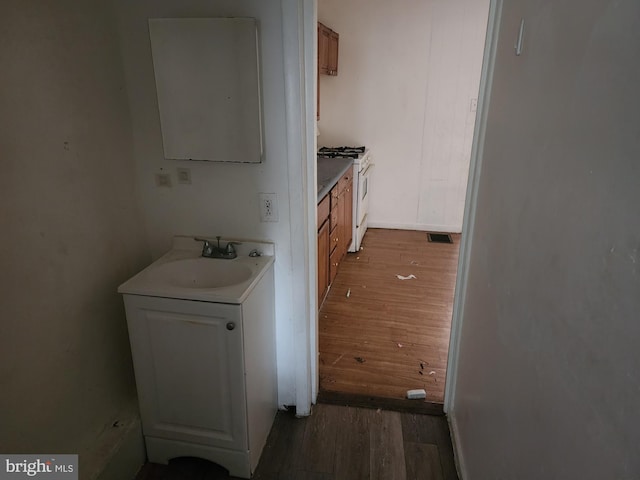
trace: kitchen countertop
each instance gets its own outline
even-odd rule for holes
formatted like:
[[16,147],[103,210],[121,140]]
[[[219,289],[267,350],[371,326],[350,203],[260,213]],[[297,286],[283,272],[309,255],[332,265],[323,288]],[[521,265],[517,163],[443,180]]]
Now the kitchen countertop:
[[349,158],[332,158],[319,156],[317,160],[317,201],[320,202],[329,192],[338,181],[343,174],[353,166],[353,159]]

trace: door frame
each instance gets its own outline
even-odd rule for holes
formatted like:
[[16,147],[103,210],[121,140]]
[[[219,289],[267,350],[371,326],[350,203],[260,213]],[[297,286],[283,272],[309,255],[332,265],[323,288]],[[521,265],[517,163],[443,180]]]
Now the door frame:
[[488,111],[492,86],[497,44],[499,36],[499,29],[503,0],[490,0],[487,29],[481,74],[475,128],[473,137],[466,197],[459,256],[450,335],[444,399],[444,412],[449,413],[453,411],[455,402],[455,392],[461,336],[468,279],[468,273],[472,249],[472,241],[475,225],[477,198],[481,173]]
[[293,337],[294,369],[294,393],[297,416],[308,416],[311,412],[311,404],[316,402],[318,387],[317,294],[317,239],[316,218],[317,214],[316,171],[316,95],[315,74],[317,67],[317,41],[316,37],[317,7],[316,0],[281,0],[282,30],[283,35],[284,81],[289,197],[289,212],[292,265],[296,266],[292,274],[292,320],[294,327]]
[[[316,292],[317,288],[316,173],[316,136],[317,0],[281,0],[283,31],[287,137],[292,255],[295,264],[304,264],[304,281],[300,285],[293,281],[295,325],[295,387],[296,413],[300,416],[309,415],[317,399],[319,374],[318,369],[318,318]],[[477,197],[482,164],[482,158],[503,0],[490,0],[475,127],[470,162],[452,318],[444,400],[444,412],[453,412],[461,334],[476,211]]]

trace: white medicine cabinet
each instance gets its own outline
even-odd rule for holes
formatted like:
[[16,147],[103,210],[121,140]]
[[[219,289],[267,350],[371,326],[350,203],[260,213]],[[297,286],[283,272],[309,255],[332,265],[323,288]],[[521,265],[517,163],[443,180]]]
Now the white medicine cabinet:
[[252,18],[149,18],[149,29],[165,158],[170,159],[249,163],[262,162],[262,128],[257,21]]

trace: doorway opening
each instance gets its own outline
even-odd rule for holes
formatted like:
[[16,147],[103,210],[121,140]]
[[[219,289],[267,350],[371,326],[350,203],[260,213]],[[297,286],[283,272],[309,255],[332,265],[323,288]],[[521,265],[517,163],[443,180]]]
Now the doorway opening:
[[[372,178],[369,229],[363,240],[363,250],[347,255],[318,314],[319,376],[319,401],[374,405],[383,401],[401,409],[433,409],[441,412],[444,401],[448,353],[461,235],[453,234],[451,244],[428,241],[427,231],[460,233],[470,159],[489,3],[475,11],[476,18],[470,22],[470,7],[462,0],[447,8],[433,2],[430,20],[422,20],[438,33],[429,38],[429,56],[435,63],[426,70],[454,65],[457,75],[447,79],[414,70],[397,72],[392,68],[367,76],[367,62],[381,59],[366,52],[367,45],[380,44],[355,38],[371,34],[373,26],[344,21],[346,35],[342,33],[341,23],[349,14],[347,4],[358,4],[357,0],[349,2],[318,2],[318,19],[340,32],[340,48],[359,48],[358,73],[350,75],[349,68],[340,64],[339,75],[320,79],[322,118],[319,123],[318,146],[365,145],[371,149],[376,165]],[[475,38],[482,38],[473,76],[465,70],[463,59],[454,60],[455,51],[447,51],[451,58],[443,58],[442,49],[455,43],[444,41],[452,28],[436,23],[436,14],[450,22],[461,20],[465,33],[476,28]],[[429,85],[419,93],[418,107],[390,102],[384,88],[391,89],[389,97],[405,89],[404,75],[419,77],[424,73]],[[407,31],[413,22],[418,37],[421,27],[404,12],[404,22],[391,15],[378,15],[372,10],[368,12],[369,22],[385,21],[385,39],[397,39],[389,33]],[[453,177],[457,180],[459,217],[455,221],[438,223],[438,201],[454,203],[448,195]],[[466,105],[456,107],[440,98],[442,89]],[[377,89],[379,94],[376,100],[345,110]],[[406,399],[409,390],[425,390],[422,402]],[[396,55],[401,63],[414,64],[406,53],[412,49],[407,45],[405,51]],[[414,218],[393,218],[393,212],[416,211]],[[457,134],[447,137],[446,127],[455,124],[460,128]],[[341,54],[341,62],[357,59],[353,51]],[[402,124],[408,116],[422,122],[420,126]],[[406,130],[408,126],[414,137],[405,142]],[[384,124],[385,118],[398,118],[394,124]],[[336,15],[337,9],[347,9],[346,15]],[[436,158],[454,159],[437,163]],[[399,5],[394,5],[395,13],[403,8]]]

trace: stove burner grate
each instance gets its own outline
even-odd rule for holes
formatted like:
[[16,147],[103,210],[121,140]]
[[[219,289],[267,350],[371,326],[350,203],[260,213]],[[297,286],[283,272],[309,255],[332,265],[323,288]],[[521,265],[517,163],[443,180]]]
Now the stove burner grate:
[[364,146],[358,147],[344,146],[339,147],[323,147],[319,149],[318,154],[325,157],[334,158],[357,158],[366,151]]

